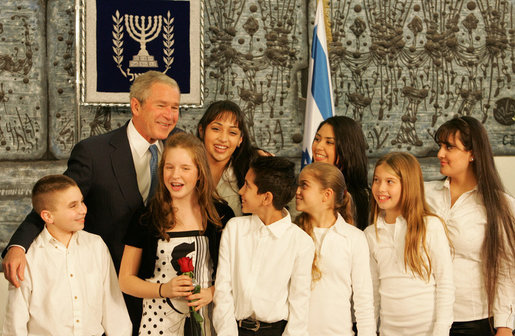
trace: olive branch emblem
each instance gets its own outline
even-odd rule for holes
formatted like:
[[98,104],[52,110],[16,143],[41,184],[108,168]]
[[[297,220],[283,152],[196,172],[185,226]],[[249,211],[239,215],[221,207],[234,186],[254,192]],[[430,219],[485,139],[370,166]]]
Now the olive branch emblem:
[[[130,66],[125,71],[122,64],[124,59],[123,53],[124,49],[123,47],[124,41],[124,16],[120,14],[118,9],[112,17],[113,22],[112,41],[112,49],[114,53],[113,59],[117,67],[124,77],[129,77],[132,82],[139,74],[131,72]],[[162,32],[163,42],[163,60],[165,67],[163,73],[167,73],[171,66],[174,60],[173,53],[174,55],[174,25],[173,27],[174,17],[171,17],[170,11],[167,11],[166,17],[162,19],[164,23]]]

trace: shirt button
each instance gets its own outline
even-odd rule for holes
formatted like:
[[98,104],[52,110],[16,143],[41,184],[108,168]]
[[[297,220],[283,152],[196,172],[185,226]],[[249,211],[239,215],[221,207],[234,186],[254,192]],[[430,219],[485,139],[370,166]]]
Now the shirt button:
[[74,299],[77,299],[77,296],[75,296]]
[[73,277],[73,274],[70,274],[70,277]]
[[77,318],[76,322],[79,323],[80,322]]

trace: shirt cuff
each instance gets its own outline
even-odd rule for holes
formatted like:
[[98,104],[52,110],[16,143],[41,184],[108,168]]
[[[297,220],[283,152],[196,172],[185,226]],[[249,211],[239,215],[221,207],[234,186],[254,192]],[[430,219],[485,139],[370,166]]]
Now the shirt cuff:
[[445,323],[441,322],[443,323],[436,323],[434,324],[432,336],[448,336],[451,327],[451,323]]
[[509,305],[509,311],[505,313],[494,314],[494,328],[505,327],[512,329],[514,328],[514,322],[515,324],[514,317],[515,319],[514,310],[515,309],[513,305]]
[[24,252],[25,254],[26,252],[26,250],[23,246],[15,244],[11,244],[13,245],[9,245],[7,249],[8,250],[12,248],[13,247],[17,247],[21,248]]

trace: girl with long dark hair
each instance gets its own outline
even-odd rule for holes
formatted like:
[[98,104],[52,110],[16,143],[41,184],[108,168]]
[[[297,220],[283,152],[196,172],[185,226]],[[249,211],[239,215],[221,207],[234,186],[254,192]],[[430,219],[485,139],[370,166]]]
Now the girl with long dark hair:
[[213,102],[207,109],[198,124],[197,129],[197,136],[201,139],[205,146],[209,165],[214,183],[217,191],[222,198],[227,201],[229,205],[237,216],[241,215],[241,202],[237,191],[243,186],[245,174],[248,170],[250,161],[259,155],[256,147],[251,144],[250,137],[244,115],[239,106],[231,101],[226,100]]
[[464,116],[449,120],[440,126],[433,138],[439,146],[438,157],[440,161],[440,172],[447,177],[444,181],[435,181],[426,183],[426,198],[433,211],[442,217],[447,223],[451,241],[455,250],[455,254],[453,262],[456,293],[454,308],[454,322],[450,331],[451,336],[465,335],[478,336],[494,335],[501,336],[512,336],[515,311],[515,266],[514,262],[515,250],[515,200],[505,192],[494,162],[491,147],[486,130],[480,122],[472,117]]
[[343,174],[346,182],[348,190],[352,196],[355,208],[354,213],[354,224],[363,231],[368,224],[370,189],[368,185],[367,175],[368,171],[368,160],[366,154],[366,144],[362,130],[359,124],[351,118],[344,116],[336,116],[324,120],[318,127],[312,146],[313,158],[314,162],[325,162],[335,165]]

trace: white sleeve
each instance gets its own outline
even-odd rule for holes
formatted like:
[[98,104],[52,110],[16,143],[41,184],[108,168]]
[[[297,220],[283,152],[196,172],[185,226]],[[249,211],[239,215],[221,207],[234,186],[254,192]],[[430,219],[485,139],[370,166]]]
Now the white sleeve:
[[289,311],[288,320],[283,336],[308,336],[309,305],[311,290],[311,274],[314,255],[314,244],[311,238],[306,233],[302,232],[305,241],[302,245],[294,263],[293,270],[290,280],[288,298],[288,305]]
[[374,316],[378,331],[379,329],[379,322],[380,303],[379,286],[379,270],[378,265],[374,251],[376,243],[375,244],[376,239],[375,235],[376,235],[374,226],[369,226],[365,231],[365,235],[367,239],[370,255],[370,269],[372,281],[373,288],[374,310]]
[[449,335],[449,331],[453,321],[454,288],[453,275],[453,267],[448,238],[446,236],[443,224],[438,218],[431,216],[426,218],[427,235],[428,247],[431,260],[432,270],[436,285],[436,296],[435,300],[436,308],[436,316],[433,331],[433,336],[445,336]]
[[353,300],[358,332],[360,336],[376,336],[376,325],[374,313],[375,309],[374,304],[374,292],[370,267],[369,249],[365,235],[360,231],[355,236],[352,242],[352,261],[351,278],[353,293]]
[[[506,327],[512,329],[514,328],[515,320],[515,270],[513,266],[515,263],[515,256],[511,256],[511,260],[507,261],[500,258],[500,272],[496,286],[496,290],[493,304],[494,326],[495,328],[502,327]],[[515,199],[507,195],[507,201],[511,208],[512,215],[515,216]],[[505,242],[505,246],[509,246],[507,242]]]
[[213,300],[214,304],[213,317],[213,324],[218,336],[232,336],[238,334],[238,330],[235,317],[234,306],[235,304],[233,296],[232,280],[231,249],[231,235],[230,229],[233,222],[234,221],[230,220],[223,231],[220,244],[218,262],[215,285],[215,290]]
[[24,280],[19,282],[21,287],[17,288],[10,284],[8,288],[8,299],[5,318],[2,335],[9,336],[13,336],[28,335],[28,324],[30,317],[30,310],[29,303],[31,298],[32,286],[32,282],[29,264],[26,264]]
[[101,245],[97,253],[101,253],[101,257],[103,262],[103,284],[103,302],[102,325],[107,336],[128,336],[132,335],[132,325],[119,284],[113,262],[107,247],[103,241],[101,241]]

